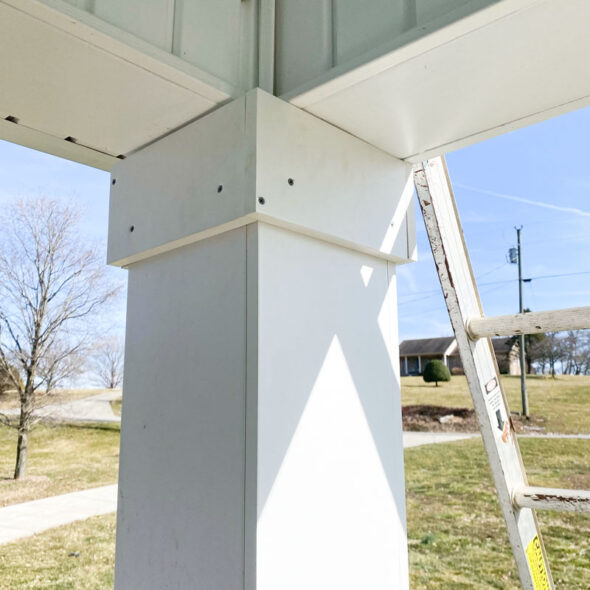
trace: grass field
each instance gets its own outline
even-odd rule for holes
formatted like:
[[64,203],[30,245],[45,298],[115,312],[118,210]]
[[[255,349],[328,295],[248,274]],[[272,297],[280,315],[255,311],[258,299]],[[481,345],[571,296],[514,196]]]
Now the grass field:
[[[475,439],[461,442],[412,448],[405,451],[408,530],[411,584],[412,589],[516,589],[520,587],[498,502],[481,441]],[[2,546],[0,554],[0,589],[112,589],[113,577],[115,516],[108,515],[54,529],[37,536]],[[29,465],[30,481],[16,483],[7,479],[0,481],[0,505],[116,482],[119,435],[119,425],[39,426],[32,436]],[[540,511],[539,517],[557,588],[580,590],[590,588],[590,516]],[[530,482],[534,485],[590,489],[590,440],[521,438],[520,443]],[[572,432],[590,432],[590,378],[559,377],[555,380],[536,377],[529,380],[531,411],[546,419],[547,431]],[[415,377],[402,379],[404,404],[431,404],[472,407],[464,377],[454,377],[452,382],[436,388]],[[13,469],[15,431],[0,428],[0,477],[9,478]],[[507,377],[504,382],[512,408],[518,408],[519,378]]]
[[[535,423],[544,426],[547,432],[564,433],[590,433],[590,376],[558,376],[554,379],[536,375],[527,377],[527,384],[530,411],[535,417]],[[453,376],[450,382],[439,383],[439,387],[425,383],[421,377],[405,377],[401,378],[402,388],[402,405],[426,404],[456,407],[473,407],[465,378],[464,376]],[[520,376],[502,376],[502,381],[511,411],[521,411],[520,395]]]
[[[407,490],[408,534],[410,555],[411,589],[439,590],[443,588],[484,590],[490,588],[515,590],[520,587],[504,524],[481,443],[477,439],[460,442],[407,449],[405,453]],[[114,514],[55,529],[34,537],[3,546],[0,558],[0,588],[38,588],[112,590],[114,551]],[[590,516],[540,512],[539,517],[557,588],[580,590],[590,588]],[[590,452],[590,441],[525,439],[522,444],[533,485],[590,486],[590,468],[586,459]],[[72,552],[80,552],[80,557],[70,557]]]
[[50,589],[55,590],[112,590],[114,577],[115,514],[91,518],[87,520],[56,528],[31,538],[4,545],[0,554],[0,590]]
[[12,504],[98,486],[116,483],[118,470],[119,442],[120,428],[119,424],[82,424],[84,425],[37,426],[31,434],[28,461],[28,477],[23,481],[12,481],[16,448],[16,430],[4,427],[0,427],[0,506]]
[[[451,588],[456,589],[516,589],[520,587],[502,516],[481,442],[477,439],[441,445],[432,445],[410,449],[405,452],[409,548],[412,588],[427,589]],[[552,512],[538,512],[541,528],[557,588],[590,589],[590,516]],[[521,446],[531,485],[590,488],[590,440],[560,440],[522,439]]]

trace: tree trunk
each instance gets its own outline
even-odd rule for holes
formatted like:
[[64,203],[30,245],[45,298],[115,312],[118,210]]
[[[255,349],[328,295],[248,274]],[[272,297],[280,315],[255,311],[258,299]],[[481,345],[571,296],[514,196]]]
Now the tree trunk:
[[27,457],[30,425],[28,418],[24,420],[21,415],[21,421],[19,425],[18,434],[17,449],[16,462],[14,476],[15,480],[23,479],[26,477]]
[[20,412],[20,417],[19,421],[16,460],[14,475],[14,480],[24,479],[26,475],[28,448],[29,436],[34,405],[34,390],[32,389],[33,377],[29,375],[24,391],[21,395]]

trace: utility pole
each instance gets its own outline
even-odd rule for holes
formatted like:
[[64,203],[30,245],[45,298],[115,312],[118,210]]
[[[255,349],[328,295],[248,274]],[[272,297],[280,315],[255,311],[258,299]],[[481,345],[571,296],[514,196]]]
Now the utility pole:
[[[528,397],[526,387],[526,371],[525,348],[525,335],[521,333],[519,340],[520,346],[521,391],[522,415],[527,418],[529,417]],[[523,297],[522,260],[521,237],[522,225],[519,228],[515,227],[517,234],[517,256],[518,266],[519,288],[519,312],[522,314],[524,310],[523,305]]]

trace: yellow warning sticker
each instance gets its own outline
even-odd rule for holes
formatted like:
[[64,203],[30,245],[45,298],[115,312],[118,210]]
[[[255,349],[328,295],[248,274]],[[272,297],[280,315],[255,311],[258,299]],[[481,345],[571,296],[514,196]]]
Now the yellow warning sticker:
[[530,569],[532,574],[534,590],[551,590],[551,589],[544,558],[538,536],[535,536],[526,549],[526,553]]

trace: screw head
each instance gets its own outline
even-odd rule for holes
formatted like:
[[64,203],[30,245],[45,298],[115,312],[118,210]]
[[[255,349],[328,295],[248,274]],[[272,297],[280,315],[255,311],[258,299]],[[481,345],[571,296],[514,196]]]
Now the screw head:
[[258,197],[258,203],[262,205],[266,204],[265,203],[265,201],[264,197]]
[[129,227],[129,231],[132,232],[133,232],[135,228],[134,225],[132,225]]
[[221,193],[223,189],[223,185],[219,185],[217,188],[217,192],[220,193]]
[[293,186],[294,184],[294,180],[293,178],[289,178],[287,182],[288,182],[289,186]]

